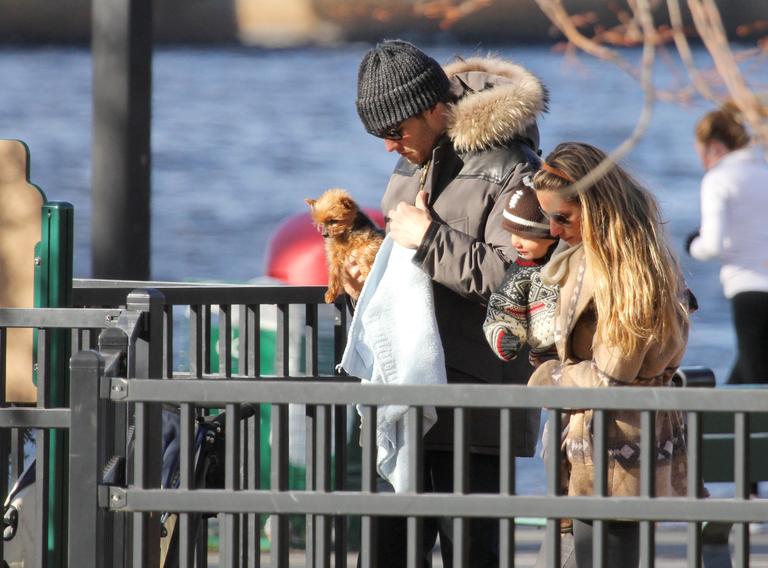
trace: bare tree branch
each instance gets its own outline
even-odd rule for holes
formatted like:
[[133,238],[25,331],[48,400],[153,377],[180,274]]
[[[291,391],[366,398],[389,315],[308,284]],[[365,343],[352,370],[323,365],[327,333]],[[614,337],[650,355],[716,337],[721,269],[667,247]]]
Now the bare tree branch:
[[694,86],[703,97],[714,102],[719,102],[716,96],[702,76],[695,65],[689,43],[684,32],[679,0],[667,0],[667,5],[673,33],[673,38],[678,52],[688,72],[690,78]]
[[764,108],[760,100],[747,84],[742,75],[737,62],[730,48],[718,9],[713,0],[687,0],[697,30],[701,38],[712,57],[716,68],[723,80],[733,101],[740,110],[756,136],[764,146],[768,147],[768,122],[766,122]]
[[[595,57],[615,64],[635,80],[642,81],[640,71],[632,64],[622,57],[616,50],[609,48],[586,36],[578,29],[573,16],[566,11],[562,4],[562,0],[535,0],[540,8],[555,26],[564,34],[568,41],[586,53]],[[646,35],[638,31],[632,31],[638,28],[642,29],[642,25],[638,26],[636,13],[634,18],[619,14],[624,30],[621,34],[614,31],[610,33],[614,43],[619,43],[615,36],[620,35],[624,38],[621,43],[635,45],[635,36],[642,38]],[[670,102],[683,103],[689,101],[690,95],[688,90],[683,90],[672,92],[664,90],[657,90],[655,94],[658,99]],[[654,29],[653,37],[656,44],[662,43],[658,32]],[[599,37],[606,37],[610,34],[604,31]],[[634,1],[629,3],[635,13]],[[626,34],[630,34],[633,38],[628,38]],[[649,5],[648,11],[650,15],[651,10]]]
[[640,77],[644,95],[644,104],[639,118],[631,135],[617,147],[595,168],[569,188],[574,194],[584,190],[601,178],[612,169],[619,160],[629,153],[646,131],[650,123],[656,96],[653,80],[653,70],[655,59],[656,31],[648,0],[637,0],[633,9],[642,29],[643,37],[643,51]]
[[550,20],[566,37],[573,44],[585,52],[597,58],[612,62],[634,78],[638,78],[638,74],[635,68],[614,50],[601,45],[585,36],[578,30],[571,17],[562,5],[561,0],[535,0],[540,8]]

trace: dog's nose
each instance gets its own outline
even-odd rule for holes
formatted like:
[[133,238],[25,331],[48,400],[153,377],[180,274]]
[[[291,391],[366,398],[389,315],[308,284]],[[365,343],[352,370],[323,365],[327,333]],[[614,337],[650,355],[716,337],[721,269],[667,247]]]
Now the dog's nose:
[[329,236],[329,234],[326,228],[324,226],[321,231],[320,231],[323,238],[328,238]]

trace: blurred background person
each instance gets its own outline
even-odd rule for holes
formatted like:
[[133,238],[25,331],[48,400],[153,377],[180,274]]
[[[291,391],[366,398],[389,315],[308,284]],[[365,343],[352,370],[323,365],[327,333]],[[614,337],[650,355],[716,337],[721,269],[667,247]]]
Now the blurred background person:
[[730,301],[737,340],[737,357],[728,380],[728,384],[768,383],[768,224],[761,216],[761,211],[768,209],[768,167],[761,148],[749,145],[751,138],[734,104],[728,103],[719,109],[708,113],[697,123],[695,130],[695,148],[706,171],[701,186],[701,216],[700,231],[690,234],[685,245],[691,257],[702,261],[717,259],[722,263],[720,278],[725,296]]

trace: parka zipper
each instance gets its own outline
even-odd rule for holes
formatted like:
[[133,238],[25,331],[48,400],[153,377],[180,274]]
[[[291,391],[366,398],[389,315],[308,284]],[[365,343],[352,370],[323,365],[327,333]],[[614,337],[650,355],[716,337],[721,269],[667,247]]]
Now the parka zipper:
[[424,164],[419,183],[418,191],[423,191],[426,181],[431,162],[431,159]]

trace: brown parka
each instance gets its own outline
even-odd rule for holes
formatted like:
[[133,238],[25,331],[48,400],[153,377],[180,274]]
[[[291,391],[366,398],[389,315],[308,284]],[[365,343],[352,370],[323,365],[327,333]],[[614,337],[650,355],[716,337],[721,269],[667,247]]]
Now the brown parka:
[[[515,183],[537,162],[539,138],[536,119],[547,107],[548,96],[545,87],[535,76],[521,66],[495,58],[474,58],[455,62],[445,67],[456,101],[448,105],[448,129],[434,149],[424,178],[424,166],[412,165],[403,158],[398,162],[381,203],[385,215],[401,201],[413,204],[420,187],[429,193],[428,204],[433,220],[412,260],[432,278],[436,317],[444,349],[449,382],[525,384],[532,370],[524,353],[517,361],[505,363],[496,358],[484,339],[482,327],[488,298],[501,282],[509,263],[515,258],[508,232],[502,228],[502,214]],[[468,420],[470,451],[492,453],[498,452],[499,434],[498,411],[474,411]],[[539,409],[515,411],[511,430],[513,451],[517,455],[533,455],[539,420]],[[438,408],[438,421],[424,439],[427,449],[451,449],[453,414]]]
[[[623,388],[649,386],[657,387],[668,386],[684,355],[688,334],[688,319],[682,315],[667,332],[663,340],[652,340],[639,347],[635,353],[627,355],[596,337],[597,321],[593,298],[593,282],[582,244],[556,253],[541,273],[546,282],[561,284],[556,316],[556,345],[560,361],[547,361],[535,370],[528,386],[596,387]],[[608,496],[638,496],[640,492],[640,412],[626,410],[607,412],[608,488]],[[685,496],[687,491],[686,450],[682,414],[677,411],[656,411],[655,416],[656,463],[655,488],[656,496]],[[592,495],[594,482],[592,409],[568,411],[567,432],[564,444],[570,467],[568,495]]]

